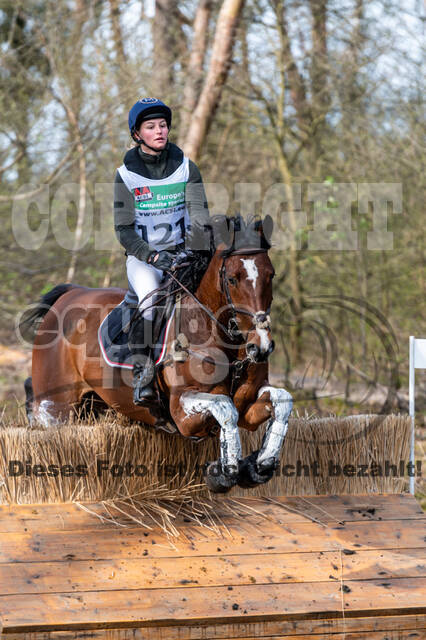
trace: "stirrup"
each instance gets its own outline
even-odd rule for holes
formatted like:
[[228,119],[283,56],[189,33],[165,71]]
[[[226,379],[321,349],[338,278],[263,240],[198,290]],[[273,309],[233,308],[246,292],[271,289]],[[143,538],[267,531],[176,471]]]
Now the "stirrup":
[[146,386],[142,387],[135,385],[133,391],[133,401],[135,405],[140,405],[144,406],[148,403],[154,400],[157,401],[157,393],[151,383]]
[[133,375],[133,400],[135,405],[143,405],[152,400],[157,398],[157,394],[153,385],[155,370],[154,366],[151,360],[148,360],[145,367],[138,364],[134,364]]

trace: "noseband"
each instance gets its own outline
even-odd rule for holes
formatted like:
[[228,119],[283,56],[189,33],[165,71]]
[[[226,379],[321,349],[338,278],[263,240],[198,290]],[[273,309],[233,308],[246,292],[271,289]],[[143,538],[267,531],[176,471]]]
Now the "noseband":
[[248,335],[244,336],[239,327],[237,315],[239,314],[251,316],[253,329],[266,329],[270,328],[270,307],[265,311],[260,311],[254,312],[235,306],[230,295],[228,280],[226,272],[226,260],[228,257],[242,255],[253,255],[261,253],[267,253],[267,249],[261,248],[252,248],[250,249],[237,249],[223,255],[222,260],[222,264],[220,270],[220,275],[221,289],[225,296],[227,304],[231,312],[231,316],[228,321],[227,329],[227,333],[233,340],[246,341]]

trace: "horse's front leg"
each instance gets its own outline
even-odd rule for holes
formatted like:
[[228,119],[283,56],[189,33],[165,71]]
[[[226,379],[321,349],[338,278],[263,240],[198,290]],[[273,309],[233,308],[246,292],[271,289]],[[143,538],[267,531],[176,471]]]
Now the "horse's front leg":
[[238,427],[238,411],[230,398],[224,395],[199,392],[184,392],[179,399],[179,407],[176,402],[171,408],[172,415],[182,435],[197,435],[206,431],[206,423],[213,418],[220,426],[220,458],[216,461],[209,464],[205,473],[206,483],[210,490],[217,493],[228,492],[237,482],[242,456],[241,444]]
[[279,462],[282,447],[288,428],[288,422],[293,404],[292,395],[284,389],[268,386],[264,386],[259,389],[257,401],[250,406],[242,417],[243,425],[252,430],[256,428],[267,419],[268,422],[260,450],[252,453],[244,459],[240,466],[238,481],[239,486],[247,488],[262,484],[270,480]]

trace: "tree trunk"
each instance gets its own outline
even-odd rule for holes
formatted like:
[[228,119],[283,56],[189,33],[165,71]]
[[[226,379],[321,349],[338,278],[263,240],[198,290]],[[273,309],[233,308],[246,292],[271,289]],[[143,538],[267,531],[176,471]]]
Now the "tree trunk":
[[307,135],[310,133],[311,123],[311,107],[307,99],[307,93],[304,79],[298,69],[291,49],[286,14],[285,4],[283,0],[273,0],[273,5],[277,22],[277,27],[280,40],[280,65],[282,73],[286,73],[288,81],[288,87],[292,103],[297,115],[297,121],[299,129],[303,135]]
[[204,61],[207,46],[208,28],[211,12],[212,0],[200,0],[195,15],[193,31],[193,43],[186,73],[186,81],[183,94],[183,103],[181,111],[180,133],[178,142],[179,146],[183,145],[192,114],[194,111],[201,91]]
[[276,140],[277,144],[279,169],[285,186],[289,218],[290,234],[290,246],[288,251],[289,267],[289,280],[292,302],[292,309],[294,317],[294,321],[290,328],[290,341],[291,361],[294,367],[300,359],[302,347],[301,343],[302,333],[302,293],[300,280],[299,253],[296,236],[297,228],[292,186],[292,178],[282,144],[279,140]]
[[235,32],[244,4],[244,0],[224,0],[219,13],[212,50],[210,63],[206,79],[197,105],[192,116],[190,126],[183,147],[185,154],[191,157],[194,161],[198,159],[203,142],[207,134],[222,94],[223,87],[228,76],[235,37]]
[[116,71],[117,84],[120,91],[121,99],[127,107],[125,108],[130,108],[133,100],[134,102],[133,88],[129,82],[128,67],[125,54],[120,19],[120,4],[119,0],[109,0],[112,32],[116,62]]
[[312,51],[311,74],[312,106],[312,174],[320,178],[324,178],[323,171],[323,161],[324,149],[323,140],[326,128],[326,116],[330,102],[328,87],[328,78],[329,70],[327,50],[327,30],[326,26],[327,8],[327,0],[310,0],[311,11],[312,15]]
[[156,0],[155,7],[155,13],[153,24],[154,57],[153,64],[153,83],[152,88],[157,97],[167,102],[173,93],[174,81],[174,65],[176,60],[178,47],[178,40],[181,36],[179,23],[177,19],[178,11],[178,4],[177,0]]
[[[83,74],[83,28],[88,18],[86,5],[84,0],[76,0],[73,15],[73,27],[71,37],[75,45],[72,52],[72,63],[66,71],[66,78],[63,79],[68,83],[69,93],[69,100],[63,94],[62,99],[67,102],[70,111],[73,113],[75,122],[79,122],[82,104],[83,94],[82,86]],[[75,128],[75,124],[68,117],[68,136],[70,145],[74,142]],[[73,176],[73,181],[78,181],[80,176],[80,168],[77,174]]]
[[71,282],[74,277],[78,252],[82,236],[86,212],[86,193],[87,191],[85,150],[82,142],[78,122],[75,114],[70,108],[66,106],[67,117],[71,127],[77,140],[77,149],[79,156],[79,202],[77,219],[74,240],[74,247],[72,251],[71,259],[66,279],[66,282]]

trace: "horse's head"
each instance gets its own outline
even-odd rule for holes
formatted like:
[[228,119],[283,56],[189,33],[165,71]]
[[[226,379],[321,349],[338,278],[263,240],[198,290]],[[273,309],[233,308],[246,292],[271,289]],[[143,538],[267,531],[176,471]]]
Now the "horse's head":
[[272,352],[275,346],[271,336],[270,317],[270,311],[272,300],[272,279],[274,275],[274,270],[266,250],[258,251],[247,248],[230,254],[223,261],[221,269],[221,277],[222,289],[225,295],[229,320],[228,327],[235,337],[243,341],[248,358],[254,362],[265,361]]
[[224,314],[229,334],[233,337],[236,344],[245,345],[246,355],[253,362],[265,361],[274,349],[270,325],[270,311],[272,300],[272,281],[274,270],[268,255],[271,221],[268,217],[263,221],[253,221],[246,225],[241,218],[227,219],[229,235],[226,241],[219,244],[215,255],[219,268],[219,288],[225,308]]

